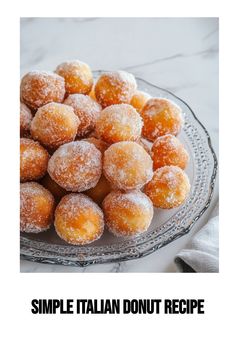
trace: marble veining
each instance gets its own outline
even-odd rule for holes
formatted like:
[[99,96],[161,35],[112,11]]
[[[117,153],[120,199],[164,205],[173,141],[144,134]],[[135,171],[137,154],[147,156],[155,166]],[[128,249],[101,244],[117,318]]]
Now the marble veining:
[[131,70],[139,68],[142,68],[146,66],[150,66],[155,64],[171,60],[178,58],[185,58],[193,56],[197,56],[199,55],[204,57],[217,55],[218,53],[218,48],[215,46],[206,49],[196,53],[188,54],[178,53],[171,56],[160,58],[158,58],[149,62],[127,67],[121,68],[124,70]]
[[[61,61],[76,58],[89,63],[92,69],[115,70],[120,69],[127,70],[139,77],[147,80],[176,94],[188,103],[210,133],[214,149],[218,156],[218,20],[214,18],[21,18],[21,75],[32,69],[53,70]],[[86,268],[81,268],[60,266],[21,261],[21,272],[77,272],[81,273],[94,272],[177,272],[173,261],[175,256],[186,244],[191,236],[207,222],[210,214],[218,200],[218,185],[217,183],[211,206],[201,219],[196,224],[189,234],[171,243],[152,254],[141,259],[118,263],[90,266]]]

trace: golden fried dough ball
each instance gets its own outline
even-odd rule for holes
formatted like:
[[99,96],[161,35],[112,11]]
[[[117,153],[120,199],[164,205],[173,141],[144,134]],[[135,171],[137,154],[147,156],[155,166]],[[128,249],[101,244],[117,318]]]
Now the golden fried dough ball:
[[65,84],[64,79],[60,76],[52,72],[40,71],[32,71],[27,74],[22,78],[21,83],[20,91],[21,95],[21,100],[29,107],[33,109],[37,109],[42,106],[48,103],[53,102],[62,102],[64,98],[65,92]]
[[105,151],[104,156],[104,160],[103,169],[105,177],[110,181],[113,186],[119,189],[125,190],[138,189],[142,188],[148,181],[150,181],[153,175],[153,171],[152,167],[153,163],[150,156],[138,143],[134,142],[122,142],[116,143],[112,145]]
[[184,203],[190,191],[190,184],[189,179],[185,172],[180,168],[176,166],[165,166],[156,170],[151,181],[145,186],[144,190],[145,194],[149,196],[153,203],[154,207],[165,209],[169,209],[177,207]]
[[90,67],[85,63],[78,60],[71,60],[73,61],[68,61],[60,64],[56,69],[56,73],[61,76],[65,79],[65,85],[67,94],[73,94],[78,93],[83,94],[87,94],[91,91],[93,84],[93,76]]
[[107,107],[103,110],[96,124],[96,135],[100,137],[103,140],[110,144],[121,141],[135,141],[140,139],[143,124],[140,116],[132,106],[127,104],[118,104]]
[[39,108],[31,123],[31,134],[34,140],[38,140],[41,144],[50,149],[54,150],[65,143],[73,141],[75,138],[78,130],[79,124],[79,120],[75,113],[74,114],[73,108],[64,104],[55,103],[53,102]]
[[54,205],[54,199],[51,193],[46,189],[38,183],[34,182],[28,182],[24,183],[21,183],[20,188],[20,229],[22,232],[33,233],[38,233],[46,230],[50,227],[53,220]]
[[146,231],[149,227],[151,223],[153,216],[153,206],[151,201],[145,194],[140,191],[131,191],[127,192],[117,191],[113,191],[107,195],[103,202],[103,209],[105,217],[106,224],[108,228],[114,235],[118,236],[129,237],[136,236]]
[[20,177],[21,181],[28,181],[37,180],[41,178],[46,174],[49,157],[48,151],[37,142],[33,140],[26,138],[20,138]]
[[188,163],[189,159],[189,155],[181,142],[174,136],[169,134],[157,138],[154,142],[152,148],[152,154],[153,164],[154,170],[167,165],[172,165],[177,166],[183,169],[185,169]]
[[111,105],[125,103],[129,103],[135,91],[137,86],[136,81],[133,75],[129,73],[122,71],[115,72],[108,72],[101,75],[98,79],[95,85],[95,93],[96,99],[102,106],[104,108]]
[[72,193],[63,197],[57,207],[55,213],[55,219],[54,223],[57,234],[65,241],[68,243],[76,245],[83,245],[88,244],[97,240],[101,237],[104,229],[104,219],[102,210],[89,197],[82,194]]
[[149,99],[143,108],[141,114],[144,123],[142,133],[145,138],[153,142],[157,137],[168,134],[177,135],[180,131],[182,127],[183,123],[183,115],[181,109],[174,103],[169,100],[162,98],[153,98]]
[[58,184],[67,191],[80,192],[87,190],[96,186],[101,176],[102,168],[102,153],[92,144],[85,141],[77,141],[65,144],[57,149],[51,157],[48,164],[48,172],[51,178]]

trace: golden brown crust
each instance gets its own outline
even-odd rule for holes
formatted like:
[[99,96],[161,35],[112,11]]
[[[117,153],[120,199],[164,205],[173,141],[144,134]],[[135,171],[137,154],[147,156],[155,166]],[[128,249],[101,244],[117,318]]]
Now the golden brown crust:
[[144,123],[142,133],[143,137],[150,141],[154,141],[157,137],[168,134],[177,135],[180,131],[182,127],[183,123],[183,118],[181,109],[174,103],[169,100],[162,98],[153,98],[149,99],[143,108],[141,114]]
[[55,213],[55,219],[54,224],[58,235],[65,241],[71,244],[77,245],[81,245],[88,244],[95,241],[100,238],[103,232],[104,228],[104,222],[103,213],[101,209],[89,197],[82,194],[71,193],[63,197],[57,207]]
[[177,166],[183,169],[185,169],[188,163],[189,159],[189,155],[187,151],[182,144],[175,136],[169,134],[160,137],[155,140],[152,146],[152,154],[153,164],[154,170],[167,165],[172,165]]
[[112,145],[105,151],[104,156],[104,160],[103,169],[105,177],[117,188],[123,190],[141,189],[147,182],[151,180],[153,173],[152,164],[152,159],[144,149],[138,144],[134,142],[127,141],[125,142],[120,142]]
[[129,103],[136,89],[137,85],[135,79],[133,75],[123,71],[118,71],[116,72],[110,72],[102,74],[97,81],[95,85],[95,95],[96,99],[101,105],[104,108],[111,105],[125,103]]
[[152,201],[155,207],[165,209],[169,209],[177,207],[184,203],[189,193],[190,189],[190,185],[188,177],[183,170],[176,166],[164,166],[164,167],[157,169],[154,173],[152,180],[144,187],[144,191],[149,197]]
[[103,202],[103,209],[105,217],[106,224],[111,232],[117,236],[130,237],[138,235],[146,231],[150,225],[153,215],[153,206],[151,201],[145,194],[140,191],[120,192],[122,191],[113,191],[107,195]]
[[102,170],[102,153],[92,144],[83,140],[81,141],[77,141],[65,144],[57,149],[51,157],[48,164],[48,173],[55,182],[68,191],[77,192],[81,192],[89,189],[95,187],[101,176]]
[[48,103],[53,102],[62,102],[64,98],[65,92],[65,86],[64,79],[60,76],[56,74],[51,72],[41,71],[32,71],[27,74],[22,78],[21,83],[20,91],[21,95],[21,100],[29,107],[33,109],[37,109],[42,106]]
[[43,177],[46,173],[49,159],[49,155],[46,149],[37,142],[31,139],[25,138],[20,138],[20,177],[21,181],[30,181],[37,180]]
[[32,121],[31,126],[31,134],[34,139],[39,141],[41,144],[50,149],[55,149],[64,144],[70,142],[74,140],[76,136],[79,124],[79,120],[71,107],[64,104],[55,103],[53,102],[39,108]]
[[96,124],[96,130],[95,128],[96,135],[109,144],[115,143],[121,141],[135,141],[140,139],[143,124],[140,116],[132,106],[127,104],[115,104],[117,105],[112,105],[106,108],[102,111],[100,116]]
[[55,205],[54,198],[50,192],[38,183],[34,182],[28,182],[20,184],[20,228],[22,232],[34,233],[38,233],[47,230],[51,226],[53,219],[53,214]]
[[64,78],[65,82],[65,86],[67,94],[76,94],[74,93],[83,94],[87,94],[91,91],[93,84],[93,76],[90,68],[87,64],[82,62],[78,60],[71,60],[73,61],[68,61],[60,64],[56,69],[56,73]]

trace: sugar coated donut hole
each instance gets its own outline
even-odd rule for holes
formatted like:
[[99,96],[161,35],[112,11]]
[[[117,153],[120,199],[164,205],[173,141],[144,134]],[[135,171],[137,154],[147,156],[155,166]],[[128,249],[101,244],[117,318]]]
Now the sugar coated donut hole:
[[27,74],[22,78],[21,83],[20,91],[21,95],[21,100],[28,106],[33,109],[37,109],[42,106],[48,103],[53,102],[62,102],[64,98],[65,92],[65,84],[64,79],[60,76],[52,72],[40,71],[32,71]]
[[141,113],[142,109],[146,103],[151,97],[148,93],[141,91],[137,90],[132,97],[130,103],[137,111],[139,113]]
[[63,197],[57,207],[55,211],[55,219],[54,223],[57,234],[65,241],[71,244],[78,245],[83,245],[88,244],[99,239],[103,233],[104,227],[104,219],[102,210],[88,196],[81,194],[72,193]]
[[112,188],[111,184],[110,183],[105,177],[103,174],[102,175],[96,186],[90,189],[85,192],[90,198],[99,205],[101,205],[105,197],[111,192]]
[[118,104],[107,107],[103,110],[96,124],[96,135],[100,137],[103,140],[110,144],[121,141],[133,141],[137,140],[141,137],[141,133],[143,124],[140,116],[132,106],[127,104]]
[[100,116],[101,110],[101,106],[91,98],[89,96],[81,94],[72,94],[74,95],[70,95],[65,99],[64,104],[71,106],[74,110],[75,114],[78,116],[80,123],[78,129],[77,134],[80,138],[85,136],[94,130],[96,122]]
[[169,134],[157,138],[154,142],[152,148],[152,154],[153,164],[154,170],[167,165],[172,165],[177,166],[183,169],[185,169],[188,163],[189,159],[189,155],[181,142],[174,136]]
[[55,207],[53,195],[46,189],[38,183],[34,182],[28,182],[24,183],[21,183],[20,188],[20,229],[22,232],[33,233],[38,233],[46,230],[50,227],[53,220],[54,207]]
[[88,142],[94,144],[95,146],[102,154],[103,155],[104,153],[110,145],[109,144],[105,142],[100,139],[98,139],[94,137],[90,137],[83,139],[83,140]]
[[48,164],[48,172],[51,178],[65,190],[75,192],[81,192],[89,189],[95,187],[101,177],[102,167],[102,153],[92,144],[85,141],[77,141],[65,144],[57,149],[51,157]]
[[101,75],[98,79],[95,85],[95,92],[96,100],[101,104],[103,108],[111,105],[123,103],[129,103],[135,91],[137,86],[136,81],[133,75],[129,73],[122,71],[115,72],[108,72]]
[[31,126],[31,135],[34,139],[39,141],[46,147],[50,149],[54,150],[64,143],[70,142],[74,140],[76,136],[78,129],[79,123],[79,119],[74,112],[73,108],[67,105],[53,102],[39,108],[32,121]]
[[93,76],[90,67],[85,63],[78,60],[71,60],[73,61],[68,61],[60,64],[56,69],[56,73],[64,78],[65,82],[65,85],[67,94],[74,94],[76,93],[87,94],[91,91],[93,84]]
[[45,188],[51,192],[57,202],[59,202],[61,198],[67,194],[68,192],[60,186],[53,180],[52,179],[49,174],[46,174],[40,182]]
[[107,195],[103,202],[103,208],[105,219],[106,224],[108,228],[114,235],[118,236],[129,237],[136,236],[146,231],[150,225],[153,217],[153,206],[151,201],[145,194],[140,191],[131,191],[127,192],[117,191],[113,191]]
[[31,111],[25,104],[21,102],[20,105],[20,137],[26,137],[26,138],[30,137],[30,128],[31,122],[33,117]]
[[37,180],[41,178],[46,174],[49,157],[48,151],[37,142],[33,140],[26,138],[20,138],[20,177],[21,181],[30,181]]
[[153,171],[152,167],[153,163],[150,155],[146,152],[142,146],[135,142],[125,141],[127,142],[119,142],[112,145],[106,150],[104,154],[103,169],[105,177],[111,182],[112,186],[122,190],[140,189],[149,181],[150,181],[153,175]]
[[162,98],[153,98],[149,99],[143,108],[141,114],[144,123],[142,133],[143,137],[153,142],[157,137],[168,134],[177,135],[180,131],[183,124],[183,117],[181,109],[174,103],[169,100]]
[[165,166],[156,170],[151,181],[145,186],[144,191],[149,197],[152,201],[155,207],[165,209],[169,209],[177,207],[184,203],[190,191],[190,184],[189,179],[185,172],[180,168],[176,166]]

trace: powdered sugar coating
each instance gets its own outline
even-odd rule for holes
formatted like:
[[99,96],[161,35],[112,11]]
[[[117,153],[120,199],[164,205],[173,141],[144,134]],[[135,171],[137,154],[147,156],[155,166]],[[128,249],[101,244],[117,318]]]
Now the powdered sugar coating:
[[50,226],[53,219],[54,205],[55,207],[53,195],[49,191],[39,184],[35,182],[27,182],[20,185],[20,229],[22,232],[33,233],[38,233],[47,230]]
[[181,205],[186,199],[189,193],[190,189],[190,184],[189,179],[185,172],[180,168],[176,166],[165,166],[156,170],[151,181],[145,186],[144,191],[149,197],[152,201],[155,207],[166,209],[174,208]]
[[183,169],[187,166],[189,159],[189,155],[187,151],[184,147],[182,143],[173,135],[168,134],[157,138],[154,142],[152,148],[152,154],[154,170],[161,167],[168,165],[172,165],[177,166]]
[[82,94],[87,94],[91,91],[93,84],[93,76],[90,67],[85,63],[81,61],[77,60],[68,60],[58,65],[56,69],[56,73],[61,76],[65,79],[65,83],[66,91],[69,94],[81,93]]
[[119,237],[127,237],[136,236],[146,231],[150,225],[153,217],[153,206],[151,201],[145,194],[140,191],[133,191],[125,192],[117,191],[113,191],[103,200],[103,208],[105,216],[106,224],[111,232],[115,235]]
[[143,136],[150,141],[154,141],[157,137],[168,134],[177,135],[180,131],[184,123],[183,114],[181,108],[171,101],[165,98],[150,98],[147,102],[143,108],[141,114],[144,124],[142,132]]
[[26,137],[26,138],[30,136],[30,128],[31,122],[33,117],[31,111],[25,104],[21,102],[20,105],[20,137]]
[[79,137],[83,137],[90,133],[94,130],[96,123],[100,116],[101,112],[101,107],[98,103],[88,96],[87,95],[79,94],[72,94],[74,95],[70,95],[65,99],[64,104],[71,106],[74,110],[75,114],[78,116],[80,123],[78,129],[77,134]]
[[52,72],[42,71],[31,71],[22,78],[20,90],[21,94],[21,100],[28,106],[33,109],[37,109],[42,106],[48,103],[53,102],[62,102],[64,98],[65,92],[65,84],[64,79],[60,76]]
[[20,177],[21,181],[26,181],[37,180],[41,178],[46,174],[49,157],[47,150],[42,147],[39,143],[31,139],[25,138],[20,138]]
[[101,176],[102,170],[102,154],[94,145],[86,141],[77,141],[69,143],[63,145],[56,150],[50,159],[48,165],[48,172],[52,179],[62,187],[68,191],[81,192],[90,189],[96,185]]
[[121,141],[133,141],[137,140],[141,137],[141,133],[143,124],[142,120],[140,116],[133,107],[127,104],[115,104],[117,105],[112,105],[104,109],[101,113],[100,117],[97,121],[96,126],[96,135],[108,143],[113,143]]
[[63,104],[52,102],[39,108],[32,121],[31,126],[31,134],[33,138],[41,142],[45,146],[52,149],[56,149],[58,147],[63,144],[74,140],[76,136],[79,124],[79,120],[74,112],[72,107]]
[[124,71],[119,71],[115,72],[108,72],[101,75],[97,81],[95,85],[95,95],[97,100],[104,108],[113,104],[125,103],[129,103],[137,87],[136,81],[133,75]]
[[62,239],[71,244],[77,245],[81,245],[88,244],[95,241],[99,239],[103,233],[104,227],[104,222],[103,213],[96,203],[95,203],[88,197],[82,194],[77,194],[74,193],[64,196],[58,205],[55,212],[55,220],[54,224],[57,233]]
[[153,175],[153,171],[152,167],[153,163],[151,158],[147,152],[137,143],[129,141],[124,142],[119,142],[112,145],[105,151],[104,156],[104,161],[103,170],[106,177],[115,187],[124,190],[141,189],[147,182],[151,180]]

